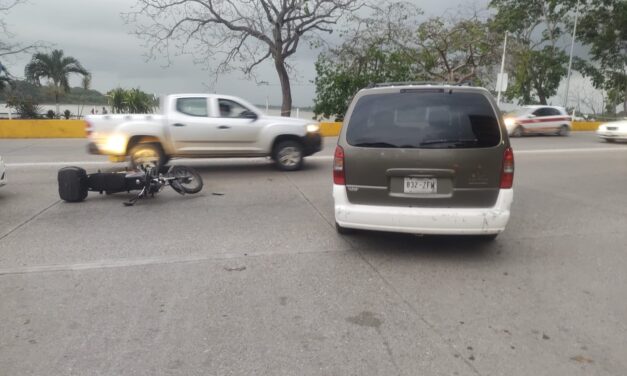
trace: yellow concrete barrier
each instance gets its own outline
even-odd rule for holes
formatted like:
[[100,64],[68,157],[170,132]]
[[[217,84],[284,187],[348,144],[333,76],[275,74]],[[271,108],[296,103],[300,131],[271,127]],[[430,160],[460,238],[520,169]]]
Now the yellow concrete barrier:
[[336,136],[338,136],[341,130],[342,124],[342,122],[321,122],[320,125],[320,132],[323,137]]
[[[85,131],[85,123],[81,120],[0,120],[0,138],[83,138],[86,136]],[[323,137],[338,136],[342,127],[342,122],[320,122],[320,132]],[[595,131],[602,122],[572,122],[572,131]]]
[[85,126],[85,122],[81,120],[45,120],[0,120],[0,138],[82,138],[86,137]]
[[[321,135],[325,137],[334,136],[338,136],[341,130],[342,124],[341,122],[320,122],[320,129]],[[596,131],[601,122],[572,122],[572,131]]]
[[574,121],[576,122],[572,122],[572,130],[575,131],[596,131],[599,126],[602,122],[584,122]]

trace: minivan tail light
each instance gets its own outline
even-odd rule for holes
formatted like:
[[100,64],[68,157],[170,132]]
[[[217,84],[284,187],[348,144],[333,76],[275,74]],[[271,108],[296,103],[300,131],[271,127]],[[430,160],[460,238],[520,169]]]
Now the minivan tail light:
[[503,162],[501,175],[500,186],[501,189],[511,189],[513,185],[514,173],[514,154],[512,148],[508,147],[504,152],[503,158]]
[[342,146],[337,146],[335,150],[333,166],[333,178],[334,184],[339,185],[345,185],[344,157],[344,152]]

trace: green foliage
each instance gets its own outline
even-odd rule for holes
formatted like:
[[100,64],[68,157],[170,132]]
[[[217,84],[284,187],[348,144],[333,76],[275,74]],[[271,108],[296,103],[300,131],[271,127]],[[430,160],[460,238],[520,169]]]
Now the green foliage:
[[117,88],[108,92],[107,95],[109,99],[109,103],[114,113],[153,113],[158,105],[158,102],[155,96],[144,92],[135,88],[127,90],[121,88]]
[[20,119],[36,119],[40,118],[40,114],[42,111],[42,109],[36,101],[32,97],[24,96],[10,96],[6,101],[7,107],[12,108]]
[[72,115],[70,110],[66,109],[63,114],[63,115],[66,120],[71,118],[71,114]]
[[54,119],[56,116],[54,111],[52,110],[48,110],[46,113],[46,118],[50,119]]
[[[54,92],[45,86],[37,86],[29,82],[16,80],[17,81],[13,81],[13,88],[8,87],[4,92],[0,90],[0,101],[6,101],[8,97],[16,95],[33,98],[37,103],[54,103],[55,101]],[[64,95],[63,102],[67,104],[80,104],[85,103],[103,105],[107,105],[107,97],[95,90],[87,90],[78,87],[70,88],[70,92]]]
[[580,60],[576,61],[576,68],[584,75],[591,79],[596,88],[606,90],[608,94],[608,101],[609,105],[620,103],[622,101],[617,99],[622,98],[625,112],[627,114],[627,2],[623,0],[587,0],[582,8],[582,12],[578,26],[577,38],[589,47],[593,63]]
[[508,32],[510,37],[508,43],[508,53],[510,60],[507,70],[513,73],[511,82],[505,96],[510,99],[519,99],[523,104],[537,103],[546,104],[548,98],[556,94],[560,81],[567,75],[567,68],[568,58],[565,52],[556,45],[563,35],[567,20],[566,16],[574,6],[577,0],[492,0],[489,5],[497,10],[492,25],[494,31],[501,34]]
[[506,93],[506,98],[519,98],[523,104],[547,104],[547,99],[556,94],[562,78],[566,76],[568,57],[564,51],[550,46],[546,46],[540,50],[522,49],[513,53],[516,60],[514,67],[513,81]]
[[41,86],[41,81],[45,79],[49,82],[54,90],[55,103],[58,103],[59,96],[70,91],[69,80],[70,74],[77,74],[88,77],[89,73],[74,57],[64,56],[63,50],[54,50],[49,54],[39,52],[34,54],[31,60],[25,67],[25,75],[28,81],[38,86]]
[[491,31],[487,22],[483,22],[476,17],[472,17],[456,21],[448,21],[440,17],[434,17],[420,24],[416,33],[418,48],[416,52],[418,62],[430,80],[455,83],[471,81],[478,85],[482,85],[481,70],[491,66],[497,62],[499,57],[498,48],[500,37]]
[[470,81],[478,85],[484,84],[489,71],[499,58],[499,36],[491,31],[489,23],[474,15],[461,19],[432,18],[420,24],[418,18],[420,11],[409,3],[397,2],[376,10],[374,14],[364,19],[358,19],[357,25],[343,33],[344,43],[319,55],[316,65],[316,97],[314,101],[314,113],[319,117],[343,117],[352,96],[360,89],[371,83],[390,81],[434,81],[456,83]]
[[356,92],[371,83],[390,81],[404,81],[421,79],[412,50],[403,46],[411,37],[413,24],[419,11],[410,4],[398,2],[376,11],[374,15],[361,19],[356,16],[352,19],[356,26],[341,33],[345,42],[337,48],[331,49],[320,54],[315,65],[317,75],[315,80],[316,92],[313,111],[316,117],[334,117],[343,118],[352,97]]
[[407,55],[399,51],[385,51],[372,47],[364,52],[363,56],[359,56],[352,64],[345,61],[336,62],[332,56],[321,54],[315,65],[317,75],[315,80],[316,94],[313,111],[316,116],[328,118],[336,116],[342,119],[352,97],[356,92],[365,87],[370,83],[393,81],[408,81],[416,78],[414,61]]

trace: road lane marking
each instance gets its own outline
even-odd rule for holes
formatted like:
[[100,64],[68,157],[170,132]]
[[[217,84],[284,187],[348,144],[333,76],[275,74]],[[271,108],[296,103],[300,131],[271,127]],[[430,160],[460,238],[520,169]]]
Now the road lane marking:
[[607,152],[613,152],[620,151],[627,152],[627,148],[616,147],[612,148],[576,148],[554,149],[520,150],[514,149],[514,154],[553,154],[572,153],[576,153]]
[[[12,163],[5,163],[8,168],[27,167],[58,167],[74,165],[83,166],[117,166],[124,166],[124,163],[113,163],[106,161],[62,161],[58,162],[34,162]],[[613,152],[627,152],[627,148],[615,147],[613,148],[572,148],[558,149],[514,150],[515,155],[526,154],[555,154],[578,153]],[[243,162],[269,162],[269,159],[262,157],[257,158],[222,158],[200,159],[178,159],[174,160],[175,164],[203,165],[212,164],[240,164]],[[319,161],[329,161],[335,158],[331,155],[306,156],[306,160]]]

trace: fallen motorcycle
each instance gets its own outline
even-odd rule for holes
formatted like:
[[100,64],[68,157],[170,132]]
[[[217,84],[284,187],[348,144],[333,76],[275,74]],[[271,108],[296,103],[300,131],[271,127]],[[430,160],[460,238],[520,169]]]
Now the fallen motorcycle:
[[69,202],[82,202],[87,196],[89,191],[109,194],[139,190],[138,194],[132,199],[124,203],[127,206],[132,206],[140,199],[148,196],[152,197],[168,185],[181,195],[199,193],[203,187],[202,177],[192,167],[182,166],[173,166],[160,169],[150,165],[140,166],[138,171],[124,172],[99,172],[88,175],[83,168],[72,166],[61,168],[58,172],[59,195],[62,200]]

